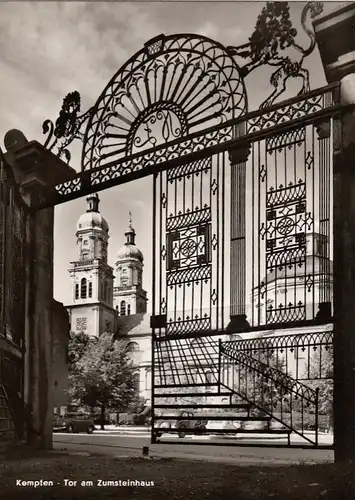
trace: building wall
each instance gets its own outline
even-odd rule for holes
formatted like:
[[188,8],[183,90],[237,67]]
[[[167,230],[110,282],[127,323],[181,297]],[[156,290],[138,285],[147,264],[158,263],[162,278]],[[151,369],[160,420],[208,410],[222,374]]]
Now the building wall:
[[100,331],[99,329],[100,334],[106,331],[109,331],[110,333],[114,333],[115,329],[115,320],[116,314],[114,310],[110,308],[111,309],[107,309],[101,306],[100,311]]
[[147,404],[150,404],[151,398],[151,335],[149,332],[144,335],[134,336],[129,336],[128,345],[132,343],[137,343],[139,347],[139,351],[134,354],[134,360],[139,369],[138,373],[139,377],[139,393],[141,397],[147,400]]
[[69,315],[65,307],[60,303],[54,300],[53,303],[53,344],[52,365],[53,401],[54,409],[66,407],[68,403],[68,397],[67,393],[68,387],[68,347],[70,328]]
[[83,306],[72,308],[68,308],[69,315],[70,319],[70,328],[73,333],[77,334],[83,332],[88,335],[96,335],[99,329],[99,304],[91,304]]

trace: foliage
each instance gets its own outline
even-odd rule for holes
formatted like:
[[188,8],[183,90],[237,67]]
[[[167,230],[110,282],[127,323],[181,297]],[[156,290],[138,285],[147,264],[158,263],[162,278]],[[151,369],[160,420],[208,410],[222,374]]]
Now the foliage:
[[[177,371],[179,375],[167,377],[166,383],[169,385],[173,385],[173,387],[165,387],[160,390],[165,394],[172,394],[164,398],[159,397],[159,392],[156,390],[155,396],[157,404],[181,404],[185,405],[192,404],[201,404],[205,402],[204,392],[206,392],[206,387],[203,386],[193,385],[191,380],[187,376],[182,374],[184,368],[182,365],[177,367]],[[201,393],[201,397],[196,395],[192,396],[186,396],[182,397],[181,394],[187,395],[185,394],[192,393],[197,394]],[[200,380],[200,378],[195,374],[195,379]],[[193,370],[192,365],[190,370]]]
[[265,54],[269,51],[268,57],[271,58],[271,55],[276,55],[278,51],[290,46],[294,45],[294,38],[297,34],[297,30],[292,27],[292,23],[290,19],[290,15],[288,2],[267,2],[258,18],[255,29],[249,40],[251,48],[250,58],[256,61],[265,58]]
[[332,416],[333,410],[333,350],[332,346],[327,349],[320,347],[314,351],[309,364],[307,363],[305,370],[306,375],[308,379],[307,385],[308,385],[314,389],[319,388],[319,414],[323,415],[327,414]]
[[72,338],[70,343],[71,361],[69,373],[69,392],[72,402],[91,408],[100,407],[103,413],[105,408],[117,411],[123,411],[138,399],[137,389],[135,381],[136,369],[126,355],[124,343],[113,340],[113,335],[104,332],[98,339],[90,340],[82,335]]
[[82,332],[76,334],[73,332],[71,332],[68,348],[69,369],[71,370],[75,369],[76,364],[81,358],[85,352],[87,346],[90,340],[89,336]]
[[[247,399],[266,411],[274,411],[282,409],[282,411],[289,411],[290,407],[289,388],[287,382],[287,377],[283,378],[281,374],[286,374],[284,367],[284,360],[278,357],[270,345],[266,344],[264,349],[256,354],[248,353],[251,363],[250,367],[245,364],[238,365],[237,372],[238,376],[236,390],[243,398],[244,395]],[[257,363],[256,368],[252,362],[251,359],[257,359],[261,364]],[[274,370],[280,373],[280,377],[275,374]],[[256,410],[252,413],[261,413]]]

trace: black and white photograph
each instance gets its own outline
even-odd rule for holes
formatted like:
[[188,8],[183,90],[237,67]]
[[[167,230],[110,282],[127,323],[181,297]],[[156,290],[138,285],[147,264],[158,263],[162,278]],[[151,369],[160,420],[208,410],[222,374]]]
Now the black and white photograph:
[[0,499],[5,500],[69,499],[206,500],[355,500],[355,2],[201,0],[23,1],[0,1]]

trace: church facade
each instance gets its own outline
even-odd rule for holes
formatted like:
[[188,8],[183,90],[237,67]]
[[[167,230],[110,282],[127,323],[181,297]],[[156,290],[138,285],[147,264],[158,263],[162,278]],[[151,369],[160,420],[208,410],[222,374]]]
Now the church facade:
[[77,253],[76,260],[70,263],[69,274],[70,274],[72,295],[70,304],[66,306],[69,316],[71,333],[77,334],[82,332],[95,338],[106,332],[114,333],[116,338],[125,341],[127,352],[133,361],[139,368],[137,382],[141,397],[150,400],[150,383],[147,379],[147,372],[150,373],[151,346],[150,329],[144,327],[145,332],[136,332],[138,325],[147,321],[147,292],[142,288],[144,259],[142,253],[137,247],[135,241],[136,234],[130,216],[128,228],[125,232],[126,241],[119,250],[113,267],[108,264],[109,227],[107,222],[102,216],[99,209],[100,198],[97,194],[87,196],[87,210],[78,220],[76,228],[76,243]]

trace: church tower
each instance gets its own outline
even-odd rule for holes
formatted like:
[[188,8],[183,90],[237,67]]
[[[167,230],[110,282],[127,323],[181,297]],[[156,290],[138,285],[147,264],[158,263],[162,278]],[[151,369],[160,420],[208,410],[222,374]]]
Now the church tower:
[[108,224],[99,211],[99,198],[97,194],[87,196],[87,211],[78,219],[76,231],[77,260],[72,262],[69,270],[72,286],[72,304],[67,307],[70,315],[71,329],[74,333],[83,332],[91,336],[98,336],[105,331],[114,332],[114,321],[115,313],[113,307],[113,268],[107,264],[107,256],[109,233]]
[[116,285],[114,289],[114,306],[119,316],[124,316],[133,314],[146,313],[147,309],[147,293],[142,287],[143,261],[143,253],[136,247],[135,240],[136,233],[132,226],[131,214],[130,212],[129,225],[125,233],[126,241],[123,247],[118,251],[116,263]]

